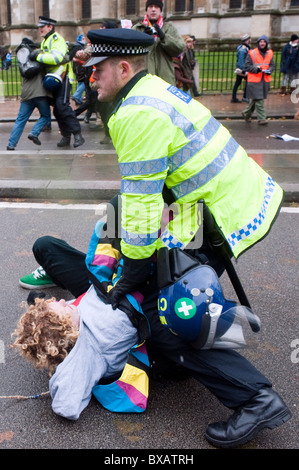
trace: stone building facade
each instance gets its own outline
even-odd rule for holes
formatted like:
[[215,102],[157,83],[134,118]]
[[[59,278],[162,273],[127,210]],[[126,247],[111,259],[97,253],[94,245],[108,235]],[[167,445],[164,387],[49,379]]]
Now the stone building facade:
[[[173,22],[181,34],[192,34],[200,41],[225,40],[235,40],[245,33],[249,33],[254,39],[264,33],[274,40],[287,41],[292,33],[299,33],[299,0],[164,0],[164,17]],[[142,18],[145,12],[145,0],[0,0],[0,45],[17,45],[24,36],[31,37],[35,42],[40,39],[36,25],[39,15],[49,16],[57,20],[57,31],[72,43],[80,33],[85,33],[90,29],[97,29],[102,19],[130,19],[133,23]]]

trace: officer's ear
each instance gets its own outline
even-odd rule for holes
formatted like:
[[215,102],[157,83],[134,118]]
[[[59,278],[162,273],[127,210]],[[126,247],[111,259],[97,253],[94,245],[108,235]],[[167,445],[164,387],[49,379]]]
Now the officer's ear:
[[124,80],[128,78],[132,78],[130,77],[135,74],[133,72],[132,66],[129,62],[125,60],[121,60],[119,63],[119,67],[121,75],[121,78]]

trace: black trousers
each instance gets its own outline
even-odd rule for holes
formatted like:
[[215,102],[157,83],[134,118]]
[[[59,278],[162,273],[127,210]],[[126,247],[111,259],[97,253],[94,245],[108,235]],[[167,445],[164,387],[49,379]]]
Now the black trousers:
[[246,77],[243,77],[237,74],[236,79],[233,89],[232,94],[232,98],[235,99],[237,98],[237,91],[242,82],[243,78],[245,81],[245,86],[243,94],[243,98],[247,98],[247,93],[246,95],[247,89],[247,81]]
[[57,121],[60,130],[63,137],[69,137],[73,134],[81,133],[81,126],[79,121],[75,113],[70,104],[70,90],[71,86],[68,79],[64,79],[62,86],[55,92],[53,94],[53,113]]
[[[209,389],[219,400],[224,405],[233,409],[239,407],[257,393],[259,389],[265,386],[271,386],[270,382],[246,359],[234,350],[196,350],[163,327],[159,319],[157,308],[157,288],[153,284],[148,287],[142,307],[149,320],[151,331],[151,337],[147,342],[150,350],[156,358],[163,357],[187,369],[193,377]],[[64,241],[50,236],[45,236],[38,239],[33,246],[33,252],[37,262],[41,265],[57,285],[68,290],[76,297],[85,292],[90,286],[88,272],[85,263],[85,254],[72,247]]]

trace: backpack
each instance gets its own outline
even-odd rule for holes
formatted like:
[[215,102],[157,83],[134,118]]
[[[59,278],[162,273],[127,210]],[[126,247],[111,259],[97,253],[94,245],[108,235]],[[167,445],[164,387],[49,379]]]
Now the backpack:
[[42,66],[39,62],[30,60],[29,55],[32,50],[32,49],[28,44],[22,43],[17,49],[16,54],[19,68],[21,76],[28,79],[32,78],[38,74],[42,71]]

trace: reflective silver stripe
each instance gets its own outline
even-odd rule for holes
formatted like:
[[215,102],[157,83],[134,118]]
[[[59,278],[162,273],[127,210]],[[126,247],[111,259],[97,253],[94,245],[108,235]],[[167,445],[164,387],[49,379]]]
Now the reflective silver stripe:
[[157,231],[156,233],[150,234],[138,234],[127,232],[122,226],[121,231],[121,238],[128,244],[138,246],[147,246],[152,244],[156,242],[159,236],[159,232]]
[[[206,125],[201,131],[197,131],[191,121],[181,114],[171,105],[159,99],[143,96],[132,96],[124,101],[121,106],[138,105],[150,106],[157,109],[162,112],[166,113],[170,118],[173,124],[180,128],[190,142],[177,152],[173,156],[169,157],[169,174],[174,171],[187,161],[206,145],[213,137],[221,125],[218,121],[211,117]],[[238,147],[238,145],[235,140],[231,138],[219,155],[209,165],[196,175],[188,180],[181,183],[172,189],[176,198],[182,197],[208,182],[213,177],[224,168],[233,156]]]
[[125,193],[127,194],[131,193],[136,194],[150,194],[161,193],[163,189],[164,183],[164,179],[160,180],[141,180],[143,181],[138,180],[134,181],[135,180],[121,180],[121,193]]
[[254,233],[262,224],[265,218],[267,209],[270,202],[274,193],[275,187],[275,182],[270,176],[266,179],[265,186],[264,199],[262,203],[261,207],[257,215],[246,225],[242,227],[242,228],[231,233],[227,238],[229,245],[233,248],[241,241],[245,239]]
[[222,124],[212,117],[211,117],[205,127],[200,131],[193,130],[195,131],[190,134],[185,136],[191,141],[188,143],[177,152],[169,158],[169,175],[191,158],[203,148],[213,137]]
[[187,180],[186,180],[171,188],[171,190],[176,199],[180,199],[190,193],[204,185],[221,172],[233,157],[239,146],[232,136],[219,154],[214,160],[198,173]]
[[150,174],[157,173],[167,170],[168,164],[168,156],[162,158],[148,161],[140,161],[124,163],[119,164],[120,168],[121,176],[144,175]]

